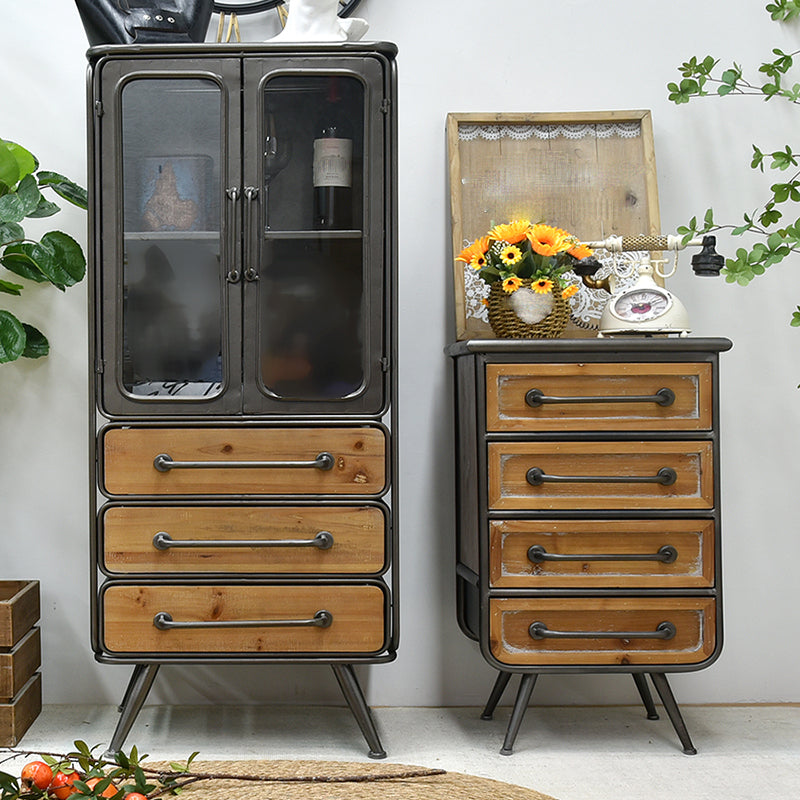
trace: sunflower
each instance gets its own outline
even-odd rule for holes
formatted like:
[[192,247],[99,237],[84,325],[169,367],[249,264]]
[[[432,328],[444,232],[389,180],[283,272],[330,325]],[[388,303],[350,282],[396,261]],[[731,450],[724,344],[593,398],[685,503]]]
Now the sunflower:
[[527,238],[530,240],[532,249],[537,253],[543,256],[553,256],[567,250],[572,246],[574,241],[570,235],[565,231],[548,225],[538,224],[533,226],[527,234]]
[[490,230],[489,237],[495,240],[504,241],[510,244],[517,244],[526,238],[531,227],[530,221],[526,220],[514,220],[509,223],[497,225]]
[[593,252],[590,248],[583,244],[579,243],[567,250],[568,254],[579,260],[592,256]]
[[490,241],[488,236],[483,236],[462,250],[455,260],[464,262],[471,265],[478,256],[485,256],[489,246]]
[[513,275],[503,280],[502,286],[503,290],[507,293],[512,293],[521,287],[523,282],[522,279],[515,275]]
[[522,258],[522,252],[519,247],[510,244],[502,249],[499,255],[500,260],[507,266],[511,266],[519,262]]
[[546,294],[550,292],[554,286],[554,282],[547,278],[540,278],[533,282],[530,287],[535,293],[542,294]]
[[572,284],[566,287],[562,292],[562,296],[564,299],[568,299],[572,297],[579,292],[579,286],[576,284]]

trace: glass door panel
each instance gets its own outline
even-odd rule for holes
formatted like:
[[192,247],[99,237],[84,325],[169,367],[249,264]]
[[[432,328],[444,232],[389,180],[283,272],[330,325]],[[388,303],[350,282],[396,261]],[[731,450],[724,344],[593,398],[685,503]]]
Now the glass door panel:
[[121,381],[124,392],[141,399],[209,398],[221,394],[223,384],[224,292],[221,263],[220,187],[223,167],[222,91],[216,81],[199,78],[145,78],[130,79],[121,90],[122,190],[123,195],[122,312],[122,358]]

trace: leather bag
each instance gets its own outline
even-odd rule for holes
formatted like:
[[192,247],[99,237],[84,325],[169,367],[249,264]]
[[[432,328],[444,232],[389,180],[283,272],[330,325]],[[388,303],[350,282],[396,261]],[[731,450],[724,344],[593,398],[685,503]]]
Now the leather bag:
[[90,45],[115,44],[185,42],[203,42],[205,38],[214,4],[213,0],[75,0]]

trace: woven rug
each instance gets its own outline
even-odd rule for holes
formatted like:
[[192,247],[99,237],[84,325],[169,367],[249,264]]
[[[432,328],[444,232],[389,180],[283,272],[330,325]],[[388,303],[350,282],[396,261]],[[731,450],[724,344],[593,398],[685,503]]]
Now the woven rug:
[[[464,774],[401,764],[312,761],[259,761],[215,761],[193,762],[190,769],[192,775],[212,775],[241,776],[245,779],[225,778],[204,779],[185,787],[180,794],[181,800],[446,800],[554,800],[534,790],[511,784]],[[168,769],[167,763],[149,763],[142,765],[152,769]]]

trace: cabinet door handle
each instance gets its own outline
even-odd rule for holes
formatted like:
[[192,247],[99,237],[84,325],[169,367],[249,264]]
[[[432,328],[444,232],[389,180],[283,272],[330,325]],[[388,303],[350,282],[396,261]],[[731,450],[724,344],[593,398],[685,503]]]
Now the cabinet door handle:
[[561,631],[549,629],[544,622],[536,621],[529,626],[529,635],[536,640],[541,640],[546,638],[565,639],[657,639],[670,640],[676,635],[676,627],[673,623],[666,621],[659,623],[654,631]]
[[161,472],[165,472],[175,469],[208,469],[249,468],[253,469],[270,468],[312,468],[324,471],[332,469],[334,462],[334,457],[328,452],[321,452],[313,461],[175,461],[169,454],[163,453],[157,455],[153,462],[155,469]]
[[528,559],[535,564],[547,561],[558,562],[593,561],[657,561],[663,563],[674,563],[678,556],[678,550],[672,545],[663,545],[656,553],[648,554],[595,554],[589,555],[548,553],[542,545],[532,545],[527,552]]
[[240,196],[239,189],[234,186],[226,190],[226,194],[233,209],[233,235],[228,235],[228,251],[227,255],[228,263],[228,271],[226,275],[226,280],[230,283],[238,283],[242,275],[236,267],[236,243],[240,241],[241,235],[241,213],[239,199]]
[[525,401],[528,406],[535,408],[547,404],[610,403],[654,403],[663,407],[672,405],[675,400],[675,392],[668,388],[661,388],[654,395],[590,396],[572,396],[566,397],[548,396],[541,390],[537,388],[532,388],[525,394]]
[[546,473],[540,467],[531,467],[526,474],[526,481],[533,486],[537,486],[547,483],[619,483],[648,484],[652,483],[667,486],[674,484],[677,479],[677,472],[671,467],[662,467],[655,476],[572,476],[550,475]]
[[167,612],[159,612],[154,616],[153,625],[160,630],[193,629],[249,628],[274,627],[316,627],[325,628],[330,627],[333,621],[333,615],[325,609],[316,612],[312,618],[308,619],[243,620],[203,621],[174,621],[172,615]]
[[246,204],[246,211],[247,229],[245,233],[244,274],[245,279],[250,282],[259,280],[259,276],[258,271],[253,264],[253,260],[258,250],[258,248],[255,240],[258,234],[258,229],[257,218],[255,218],[256,202],[258,195],[258,188],[251,186],[244,188],[244,196]]
[[153,546],[158,550],[193,548],[263,548],[282,547],[297,548],[312,547],[321,550],[330,550],[334,543],[334,536],[329,531],[320,531],[311,539],[242,540],[175,540],[166,532],[162,531],[153,536]]

